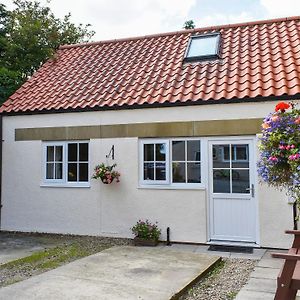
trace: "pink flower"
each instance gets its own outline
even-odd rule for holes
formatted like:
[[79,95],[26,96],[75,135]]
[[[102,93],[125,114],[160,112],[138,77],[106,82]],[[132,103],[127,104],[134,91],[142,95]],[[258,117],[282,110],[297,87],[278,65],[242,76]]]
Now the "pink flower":
[[269,124],[265,122],[265,123],[262,124],[262,128],[265,129],[271,128],[270,127],[270,125]]
[[279,120],[279,116],[278,115],[274,115],[276,116],[271,117],[271,119],[274,123],[275,122]]

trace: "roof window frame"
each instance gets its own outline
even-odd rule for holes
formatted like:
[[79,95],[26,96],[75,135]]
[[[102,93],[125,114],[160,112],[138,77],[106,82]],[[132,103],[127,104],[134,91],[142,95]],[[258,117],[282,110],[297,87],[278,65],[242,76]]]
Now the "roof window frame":
[[[184,59],[185,62],[196,62],[210,60],[215,60],[220,58],[221,35],[221,33],[219,32],[215,32],[217,33],[199,34],[190,36],[189,42],[185,52]],[[203,39],[211,37],[215,37],[216,35],[218,38],[216,44],[215,54],[203,55],[192,56],[188,57],[188,54],[193,40],[198,39]]]

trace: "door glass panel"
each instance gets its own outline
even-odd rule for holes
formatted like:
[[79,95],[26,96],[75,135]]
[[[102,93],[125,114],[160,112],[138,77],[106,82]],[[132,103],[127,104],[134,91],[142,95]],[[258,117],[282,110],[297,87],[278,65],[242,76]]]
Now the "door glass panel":
[[156,161],[165,161],[166,159],[166,144],[162,143],[160,144],[155,144],[156,152]]
[[154,163],[144,163],[144,180],[154,180]]
[[172,175],[173,173],[173,182],[176,183],[181,183],[185,182],[185,177],[186,179],[185,172],[185,163],[179,162],[173,162],[172,166],[173,168]]
[[190,140],[192,141],[187,141],[187,160],[190,161],[200,161],[201,157],[200,156],[200,141],[198,140],[194,140],[196,141]]
[[249,168],[249,157],[248,153],[249,149],[247,148],[250,147],[246,144],[240,144],[238,145],[233,145],[231,146],[232,160],[232,167],[235,168]]
[[197,162],[193,163],[189,163],[191,162],[187,163],[187,178],[188,183],[200,183],[201,181],[201,167],[200,163]]
[[144,144],[144,161],[154,161],[154,144]]
[[249,170],[243,170],[233,169],[232,172],[232,193],[237,193],[248,194],[251,192],[248,190],[250,186],[249,181]]
[[230,166],[230,157],[229,152],[230,154],[230,149],[229,145],[213,145],[213,168],[229,168]]
[[172,157],[173,161],[185,161],[185,141],[173,141],[172,144]]
[[216,193],[230,193],[230,170],[228,169],[216,169],[218,170],[213,170],[213,192]]
[[164,163],[156,163],[156,169],[155,167],[156,176],[156,180],[166,180],[166,164]]

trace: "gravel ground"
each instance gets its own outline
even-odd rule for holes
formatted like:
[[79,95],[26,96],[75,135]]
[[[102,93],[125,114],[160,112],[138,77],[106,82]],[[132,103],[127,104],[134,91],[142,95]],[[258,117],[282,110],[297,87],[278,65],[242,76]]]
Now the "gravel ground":
[[227,300],[234,299],[240,289],[245,285],[249,278],[250,274],[253,270],[257,262],[258,261],[243,259],[233,259],[223,258],[221,264],[215,269],[206,277],[198,282],[185,294],[181,296],[179,300]]

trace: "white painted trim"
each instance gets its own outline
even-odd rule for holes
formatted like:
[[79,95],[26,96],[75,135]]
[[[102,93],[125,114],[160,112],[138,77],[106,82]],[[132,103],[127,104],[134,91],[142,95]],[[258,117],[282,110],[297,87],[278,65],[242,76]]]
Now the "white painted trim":
[[[165,185],[170,183],[170,149],[169,144],[170,144],[168,139],[140,139],[139,142],[139,155],[138,159],[139,167],[139,183],[141,186],[146,185]],[[164,180],[145,180],[143,179],[144,169],[144,145],[148,145],[146,144],[165,144],[166,146],[166,155],[165,153],[166,158],[165,162],[166,166],[166,179]],[[154,162],[156,162],[155,157],[154,158]],[[154,156],[155,154],[155,149],[154,151]]]
[[[64,141],[54,142],[42,141],[42,176],[40,186],[41,187],[90,187],[90,140],[72,140],[70,141]],[[71,181],[67,181],[67,171],[68,157],[67,148],[68,144],[72,144],[73,142],[78,144],[83,143],[88,143],[88,161],[84,163],[88,163],[88,182],[75,181],[77,182]],[[63,166],[63,171],[62,169],[63,174],[62,179],[46,179],[46,163],[47,147],[50,146],[63,146],[63,158],[62,162]],[[77,164],[79,157],[79,150],[77,156]],[[78,168],[79,164],[77,167],[77,172],[79,172]]]
[[[259,245],[260,241],[259,236],[259,218],[258,197],[257,193],[258,189],[258,182],[256,168],[256,156],[257,152],[256,145],[257,138],[254,136],[236,136],[232,137],[228,136],[228,137],[220,137],[207,138],[207,159],[208,163],[207,170],[207,179],[208,177],[207,192],[207,243],[217,243],[221,242],[230,243],[230,241],[216,241],[211,239],[212,235],[211,229],[213,220],[212,219],[211,200],[213,187],[212,177],[212,162],[210,154],[212,150],[212,144],[225,143],[223,142],[229,143],[233,142],[238,144],[242,144],[248,142],[252,149],[249,149],[249,157],[253,156],[252,157],[252,165],[253,166],[249,165],[250,169],[252,168],[252,173],[250,170],[250,182],[254,184],[255,193],[254,198],[256,226],[255,235],[255,242],[251,244]],[[241,198],[231,193],[231,197],[235,198],[236,197]],[[244,244],[247,242],[242,242],[240,243]],[[234,244],[237,242],[231,242]]]
[[[205,148],[206,143],[206,139],[202,137],[183,137],[179,138],[175,138],[159,139],[161,138],[153,139],[149,139],[145,138],[143,139],[139,139],[139,152],[138,164],[139,172],[139,178],[138,189],[176,189],[180,190],[184,189],[191,190],[203,190],[207,188],[206,181],[207,183],[207,179],[205,175],[205,169],[207,166]],[[173,183],[172,180],[172,141],[189,141],[192,140],[200,140],[200,158],[201,170],[200,168],[201,176],[201,183]],[[168,153],[168,158],[166,170],[167,174],[166,176],[169,181],[163,181],[161,182],[157,181],[143,180],[143,145],[152,143],[167,143]]]

